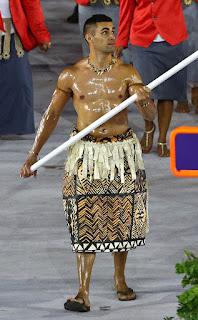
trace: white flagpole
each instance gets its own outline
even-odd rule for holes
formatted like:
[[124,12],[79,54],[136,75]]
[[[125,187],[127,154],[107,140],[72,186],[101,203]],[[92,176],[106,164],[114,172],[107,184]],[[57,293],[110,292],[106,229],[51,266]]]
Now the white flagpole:
[[[136,101],[137,97],[136,93],[134,95],[130,97],[117,106],[109,112],[101,117],[81,131],[77,134],[61,145],[41,159],[31,166],[31,171],[33,172],[57,155],[85,136],[111,118],[124,109],[132,103]],[[153,89],[169,78],[176,73],[198,58],[198,50],[192,54],[182,61],[166,72],[147,85],[151,90]]]

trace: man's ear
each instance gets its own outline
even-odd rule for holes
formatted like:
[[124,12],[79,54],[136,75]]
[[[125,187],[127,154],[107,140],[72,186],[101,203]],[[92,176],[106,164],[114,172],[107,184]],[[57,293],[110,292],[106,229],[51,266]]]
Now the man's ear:
[[92,42],[92,38],[93,36],[89,33],[85,35],[85,40],[89,43],[91,40]]

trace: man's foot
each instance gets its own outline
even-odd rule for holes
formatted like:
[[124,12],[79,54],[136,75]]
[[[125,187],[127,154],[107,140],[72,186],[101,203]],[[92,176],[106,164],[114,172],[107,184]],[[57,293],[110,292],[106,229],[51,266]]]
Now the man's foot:
[[126,283],[124,278],[118,278],[114,276],[115,287],[118,299],[121,301],[127,301],[134,300],[136,299],[136,295],[131,288],[128,287]]
[[167,147],[167,143],[165,142],[166,143],[162,143],[158,142],[157,153],[158,151],[158,156],[161,157],[170,157],[170,151]]
[[177,106],[175,110],[176,112],[181,113],[186,113],[190,112],[189,106],[188,105],[188,101],[178,101]]
[[74,298],[70,298],[65,302],[64,307],[65,309],[70,311],[85,312],[90,311],[90,303],[88,299],[85,299],[79,296],[76,296],[74,300]]
[[121,301],[127,301],[134,300],[136,299],[136,295],[131,288],[129,288],[125,291],[119,291],[121,290],[117,291],[118,300],[119,299]]
[[143,137],[140,143],[142,148],[142,152],[145,153],[149,153],[152,148],[153,144],[154,133],[156,128],[155,124],[153,122],[153,126],[151,130],[145,130]]

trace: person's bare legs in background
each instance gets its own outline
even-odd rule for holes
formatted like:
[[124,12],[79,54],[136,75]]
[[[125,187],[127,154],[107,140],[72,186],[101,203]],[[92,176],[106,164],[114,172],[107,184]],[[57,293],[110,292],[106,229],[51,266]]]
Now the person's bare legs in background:
[[[173,101],[171,100],[159,100],[157,105],[158,109],[158,116],[159,134],[157,150],[159,156],[162,157],[168,157],[170,156],[170,152],[167,146],[166,138],[170,123],[172,115],[173,109]],[[141,142],[143,153],[148,153],[151,149],[152,148],[155,129],[155,123],[151,121],[145,120],[145,131],[142,139]]]

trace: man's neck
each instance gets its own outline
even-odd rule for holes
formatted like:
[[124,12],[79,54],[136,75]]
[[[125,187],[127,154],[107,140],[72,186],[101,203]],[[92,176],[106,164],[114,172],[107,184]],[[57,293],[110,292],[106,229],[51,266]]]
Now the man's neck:
[[97,68],[99,69],[103,69],[109,65],[111,63],[112,59],[112,54],[110,53],[103,53],[91,52],[89,58],[90,62]]

